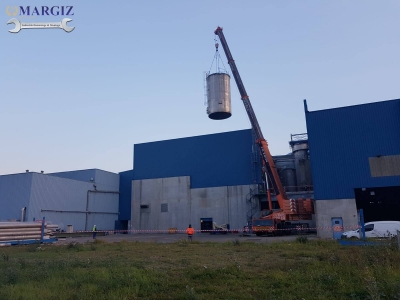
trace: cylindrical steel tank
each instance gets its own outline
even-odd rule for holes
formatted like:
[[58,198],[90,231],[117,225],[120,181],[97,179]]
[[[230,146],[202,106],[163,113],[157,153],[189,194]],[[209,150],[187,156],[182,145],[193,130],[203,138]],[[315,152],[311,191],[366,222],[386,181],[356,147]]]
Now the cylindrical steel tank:
[[296,176],[295,165],[294,160],[292,156],[287,155],[287,156],[278,157],[274,157],[275,165],[277,169],[283,186],[285,191],[287,192],[291,192],[296,191]]
[[296,170],[293,168],[283,168],[282,171],[285,184],[285,191],[288,192],[292,192],[296,191]]
[[309,143],[305,142],[304,143],[300,143],[293,145],[293,152],[295,159],[296,175],[297,179],[297,183],[299,187],[299,190],[302,190],[307,187],[312,186],[311,172],[310,167],[308,156],[308,144]]
[[231,103],[230,80],[230,76],[225,73],[215,73],[207,76],[206,80],[207,86],[207,113],[210,119],[217,120],[221,120],[229,118],[231,115]]

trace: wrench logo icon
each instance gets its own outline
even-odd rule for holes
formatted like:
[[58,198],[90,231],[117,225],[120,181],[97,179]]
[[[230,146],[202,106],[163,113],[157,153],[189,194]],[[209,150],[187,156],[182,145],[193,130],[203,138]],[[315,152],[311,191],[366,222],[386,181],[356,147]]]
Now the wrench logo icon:
[[51,29],[58,28],[62,29],[66,32],[69,33],[73,31],[75,27],[69,27],[67,26],[67,22],[73,21],[71,20],[73,19],[65,18],[60,22],[35,22],[29,23],[25,22],[21,22],[17,19],[16,18],[12,18],[6,23],[9,24],[14,24],[15,28],[8,31],[11,33],[18,33],[20,30],[25,29]]

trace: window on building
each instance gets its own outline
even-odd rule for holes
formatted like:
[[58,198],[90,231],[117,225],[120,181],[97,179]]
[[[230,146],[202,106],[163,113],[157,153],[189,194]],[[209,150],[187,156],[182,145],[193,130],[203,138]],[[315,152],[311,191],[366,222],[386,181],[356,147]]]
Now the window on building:
[[395,176],[399,176],[400,174],[400,155],[394,155],[384,156],[378,155],[375,157],[369,157],[369,161],[371,176],[374,177]]
[[168,212],[168,203],[164,203],[162,204],[161,205],[161,212]]
[[140,212],[143,213],[149,213],[150,211],[150,205],[146,204],[141,204],[140,207]]

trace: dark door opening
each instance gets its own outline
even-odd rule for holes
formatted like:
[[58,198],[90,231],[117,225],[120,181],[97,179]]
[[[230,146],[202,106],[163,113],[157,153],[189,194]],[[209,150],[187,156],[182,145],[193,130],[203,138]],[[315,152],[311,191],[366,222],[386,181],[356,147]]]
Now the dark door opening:
[[384,221],[388,220],[395,221],[400,221],[400,186],[393,186],[391,187],[363,188],[358,188],[354,189],[357,209],[363,209],[364,213],[364,222],[379,221]]
[[115,230],[120,231],[124,234],[127,234],[128,232],[128,220],[116,220],[115,223]]
[[213,230],[213,219],[211,218],[201,218],[200,220],[201,228],[199,228],[203,231],[204,230]]

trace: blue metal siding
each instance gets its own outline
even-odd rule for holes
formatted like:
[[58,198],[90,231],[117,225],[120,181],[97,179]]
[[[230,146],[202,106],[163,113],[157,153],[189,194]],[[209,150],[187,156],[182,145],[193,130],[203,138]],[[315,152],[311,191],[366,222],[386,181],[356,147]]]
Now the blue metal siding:
[[171,177],[186,176],[191,176],[191,188],[213,187],[222,186],[245,185],[254,183],[252,165],[252,148],[253,142],[252,129],[237,131],[171,140],[139,144],[134,145],[134,161],[135,179],[147,179]]
[[394,100],[333,109],[310,112],[306,111],[306,117],[315,199],[319,200],[330,199],[347,199],[354,198],[354,188],[393,186],[400,185],[400,176],[376,177],[371,177],[369,165],[369,157],[392,155],[400,155],[400,99]]
[[29,212],[29,204],[31,189],[32,179],[33,173],[21,173],[23,174],[4,175],[0,177],[0,219],[2,221],[11,219],[20,220],[21,214],[21,210],[23,207],[27,208],[25,219],[28,222],[27,215]]
[[119,220],[130,220],[131,218],[131,197],[132,185],[132,181],[134,178],[134,170],[130,170],[123,172],[119,173],[120,177],[120,185],[119,192],[120,190],[119,201]]

